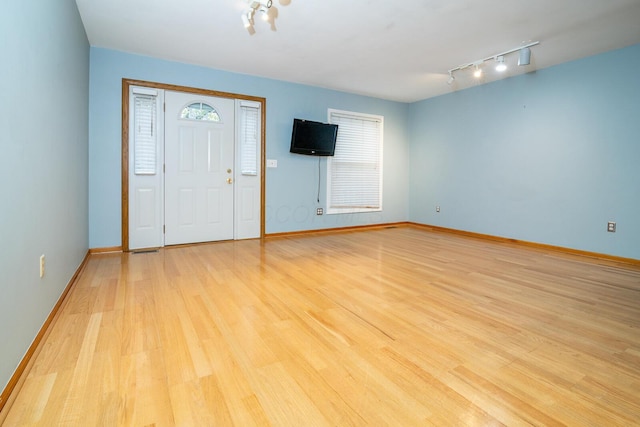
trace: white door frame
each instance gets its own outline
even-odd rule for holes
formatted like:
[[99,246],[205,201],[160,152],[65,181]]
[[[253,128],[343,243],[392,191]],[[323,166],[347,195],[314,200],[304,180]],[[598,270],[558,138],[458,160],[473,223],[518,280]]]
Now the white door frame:
[[266,134],[265,130],[266,110],[266,99],[259,97],[180,86],[144,81],[122,78],[122,85],[122,196],[121,200],[122,206],[121,224],[122,228],[122,251],[129,251],[129,216],[130,212],[129,201],[130,158],[129,135],[129,121],[131,112],[129,110],[129,91],[131,86],[136,86],[153,89],[170,90],[209,96],[229,98],[256,102],[260,104],[260,117],[261,127],[260,131],[259,164],[260,193],[259,212],[260,233],[259,238],[264,238],[265,234],[265,172]]

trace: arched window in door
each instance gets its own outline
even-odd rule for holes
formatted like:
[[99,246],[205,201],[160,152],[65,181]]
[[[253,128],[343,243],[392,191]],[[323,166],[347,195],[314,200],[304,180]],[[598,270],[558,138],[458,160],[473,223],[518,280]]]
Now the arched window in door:
[[180,115],[180,119],[194,120],[207,121],[220,122],[220,116],[216,110],[211,106],[205,103],[199,102],[195,102],[183,108]]

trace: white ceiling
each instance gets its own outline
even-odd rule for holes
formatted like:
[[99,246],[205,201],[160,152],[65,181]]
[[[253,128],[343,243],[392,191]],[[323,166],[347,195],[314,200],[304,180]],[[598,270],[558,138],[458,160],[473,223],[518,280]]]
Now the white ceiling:
[[[640,0],[274,0],[270,14],[276,17],[271,25],[256,19],[254,31],[245,29],[241,21],[241,13],[247,6],[246,0],[76,0],[91,45],[235,72],[316,86],[392,100],[407,102],[420,100],[505,77],[541,69],[564,62],[640,43]],[[485,74],[481,81],[472,78],[469,70],[457,73],[455,84],[447,85],[448,70],[519,46],[528,41],[541,41],[532,50],[531,66],[517,67],[518,53],[508,55],[509,70],[498,76],[489,62],[484,64]]]

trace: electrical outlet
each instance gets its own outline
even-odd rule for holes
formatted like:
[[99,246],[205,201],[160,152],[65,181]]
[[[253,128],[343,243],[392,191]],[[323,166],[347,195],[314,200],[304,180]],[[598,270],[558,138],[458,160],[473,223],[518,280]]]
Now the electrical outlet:
[[436,212],[438,212],[439,214],[440,210],[440,206],[436,206]]
[[41,279],[44,275],[45,273],[45,256],[44,254],[40,256],[39,266],[40,268],[40,277]]
[[318,215],[323,215],[323,208],[317,208],[316,213]]
[[611,221],[609,221],[607,225],[607,231],[610,232],[616,232],[616,223]]

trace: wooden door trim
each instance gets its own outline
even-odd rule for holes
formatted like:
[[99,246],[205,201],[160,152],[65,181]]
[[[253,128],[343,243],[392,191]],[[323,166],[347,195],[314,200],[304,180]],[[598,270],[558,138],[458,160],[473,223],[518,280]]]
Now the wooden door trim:
[[210,96],[259,102],[261,106],[261,119],[262,123],[260,141],[261,164],[260,183],[260,238],[263,239],[265,235],[265,181],[266,147],[266,98],[218,91],[206,89],[123,78],[122,83],[122,139],[121,144],[122,148],[121,157],[121,181],[122,185],[121,192],[121,228],[122,232],[121,239],[122,250],[128,253],[129,249],[129,125],[129,90],[131,86],[137,86]]

